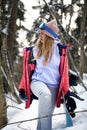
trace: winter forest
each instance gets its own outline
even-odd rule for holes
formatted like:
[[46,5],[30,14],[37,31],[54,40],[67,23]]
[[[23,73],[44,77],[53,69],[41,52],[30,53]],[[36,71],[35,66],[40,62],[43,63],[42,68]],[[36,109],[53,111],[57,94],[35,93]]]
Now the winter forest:
[[[25,46],[25,42],[25,41],[23,41],[21,32],[26,34],[25,37],[26,41],[27,45],[26,46],[30,46],[35,44],[37,40],[38,37],[37,28],[42,21],[46,21],[46,22],[54,18],[56,18],[58,26],[60,30],[60,38],[62,43],[65,44],[69,44],[68,53],[69,69],[73,71],[78,77],[78,83],[85,92],[87,92],[87,85],[84,81],[83,78],[86,74],[85,78],[87,81],[87,27],[87,0],[70,0],[66,2],[66,0],[36,0],[38,1],[32,0],[34,1],[31,8],[32,8],[35,13],[32,16],[31,12],[28,12],[25,7],[23,0],[0,0],[0,129],[1,129],[6,126],[8,122],[8,117],[7,115],[8,111],[8,107],[10,111],[10,108],[14,107],[14,105],[7,105],[6,100],[6,96],[7,98],[9,94],[10,101],[13,102],[15,101],[11,98],[14,97],[17,103],[20,104],[22,103],[18,93],[18,88],[22,74],[23,62],[23,55],[22,51]],[[26,20],[25,16],[26,12],[29,16],[29,22],[31,26],[29,29],[26,25]],[[78,93],[74,86],[73,91],[78,94]],[[37,11],[38,11],[38,17],[34,16]],[[86,110],[86,121],[87,119],[87,108]],[[28,0],[28,4],[30,4],[31,0]],[[13,129],[8,129],[11,130]]]

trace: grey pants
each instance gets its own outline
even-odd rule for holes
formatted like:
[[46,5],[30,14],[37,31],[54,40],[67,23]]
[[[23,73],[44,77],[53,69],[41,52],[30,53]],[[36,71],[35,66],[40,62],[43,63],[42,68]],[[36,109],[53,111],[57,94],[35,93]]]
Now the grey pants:
[[[38,81],[32,81],[31,84],[31,91],[37,96],[39,101],[38,112],[38,116],[41,117],[48,115],[51,115],[53,113],[55,106],[57,94],[57,88],[48,87],[47,85],[42,82]],[[49,116],[45,118],[40,118],[38,121],[37,130],[51,130],[52,128],[52,116]]]

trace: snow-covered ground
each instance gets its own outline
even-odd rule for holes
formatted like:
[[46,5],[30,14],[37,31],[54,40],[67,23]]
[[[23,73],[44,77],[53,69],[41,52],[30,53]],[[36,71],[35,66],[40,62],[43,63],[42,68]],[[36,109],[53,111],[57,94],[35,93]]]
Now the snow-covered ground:
[[[24,102],[20,104],[16,104],[18,103],[12,101],[11,99],[12,99],[10,95],[6,95],[7,105],[9,105],[7,110],[8,122],[7,126],[6,126],[0,130],[36,130],[37,120],[38,103],[38,100],[33,100],[33,101],[29,109],[26,109],[24,108],[25,106]],[[75,98],[74,98],[75,100],[77,105],[77,109],[75,110],[76,114],[75,118],[73,118],[73,126],[71,127],[66,127],[66,118],[65,114],[62,114],[65,112],[64,107],[62,104],[60,108],[55,108],[54,115],[52,118],[53,122],[53,130],[78,130],[76,129],[81,130],[87,130],[87,91],[85,91],[85,90],[82,86],[78,85],[74,88],[77,90],[78,94],[81,98],[84,98],[84,101],[81,101]],[[87,83],[85,79],[84,82],[87,87]],[[55,115],[56,114],[58,115]]]

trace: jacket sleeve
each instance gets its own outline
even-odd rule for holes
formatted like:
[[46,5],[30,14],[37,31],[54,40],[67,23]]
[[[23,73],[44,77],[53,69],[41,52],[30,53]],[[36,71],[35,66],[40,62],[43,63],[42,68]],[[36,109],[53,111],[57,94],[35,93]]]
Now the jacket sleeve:
[[64,92],[64,96],[66,94],[69,89],[69,83],[68,70],[68,62],[67,53],[67,49],[63,49],[62,52],[63,50],[62,55],[60,58],[60,76],[61,76],[59,88],[58,93],[56,106],[59,107],[60,107],[61,102],[61,98],[62,98]]
[[32,64],[28,64],[28,60],[30,55],[30,50],[27,50],[25,47],[23,51],[24,52],[23,63],[23,72],[22,76],[18,89],[21,90],[19,89],[24,89],[25,93],[28,95],[28,99],[25,103],[25,108],[28,108],[30,106],[31,96],[30,86],[31,76],[32,69],[34,69],[34,66]]
[[19,89],[24,89],[25,93],[26,91],[26,86],[25,88],[26,84],[26,79],[25,81],[26,77],[25,78],[26,74],[26,69],[27,57],[27,52],[25,47],[23,50],[23,68],[22,77],[20,81],[20,83],[18,89],[21,90]]

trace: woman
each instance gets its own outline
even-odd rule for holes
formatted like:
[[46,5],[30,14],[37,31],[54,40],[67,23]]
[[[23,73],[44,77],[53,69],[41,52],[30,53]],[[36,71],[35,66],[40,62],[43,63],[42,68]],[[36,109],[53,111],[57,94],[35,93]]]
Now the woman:
[[[59,72],[60,58],[59,51],[56,42],[57,41],[53,39],[55,38],[45,30],[40,30],[40,33],[39,40],[37,44],[33,49],[33,54],[36,61],[36,67],[32,76],[31,89],[31,90],[34,94],[34,95],[38,97],[39,102],[38,111],[38,116],[40,117],[52,114],[55,107],[57,94],[58,86],[59,86],[60,76]],[[52,121],[51,116],[45,118],[39,119],[38,124],[38,130],[51,130],[52,128]],[[53,30],[53,31],[57,33],[59,30],[58,31],[56,20],[52,20],[51,22],[47,23],[47,26]]]
[[[59,28],[58,30],[56,19],[54,19],[52,20],[46,24],[40,25],[39,30],[40,33],[38,42],[37,43],[33,48],[32,53],[33,51],[33,57],[32,61],[36,61],[36,63],[34,71],[32,75],[31,74],[30,86],[30,88],[29,86],[29,84],[26,91],[25,87],[23,87],[23,78],[19,89],[20,90],[21,90],[21,88],[29,95],[29,87],[33,94],[37,97],[39,102],[38,109],[38,116],[41,117],[49,115],[52,115],[53,111],[54,111],[55,105],[60,106],[61,100],[62,91],[63,91],[65,95],[69,89],[68,76],[68,69],[67,58],[66,58],[65,57],[66,51],[66,47],[65,50],[65,55],[64,53],[62,62],[61,61],[61,57],[59,51],[58,44],[59,40],[57,37],[57,33],[59,32]],[[51,130],[52,128],[52,118],[53,117],[49,116],[45,118],[40,118],[38,121],[37,130]],[[66,69],[64,70],[64,74],[63,72],[64,64],[66,65]],[[20,95],[23,98],[21,95],[24,94],[20,91]],[[60,67],[61,63],[63,63],[62,68]],[[60,76],[63,75],[63,78]],[[67,60],[64,60],[64,58],[65,58]],[[30,68],[32,68],[31,66]],[[61,78],[61,80],[59,79]],[[28,98],[30,97],[28,96]],[[25,98],[25,95],[24,96]]]

